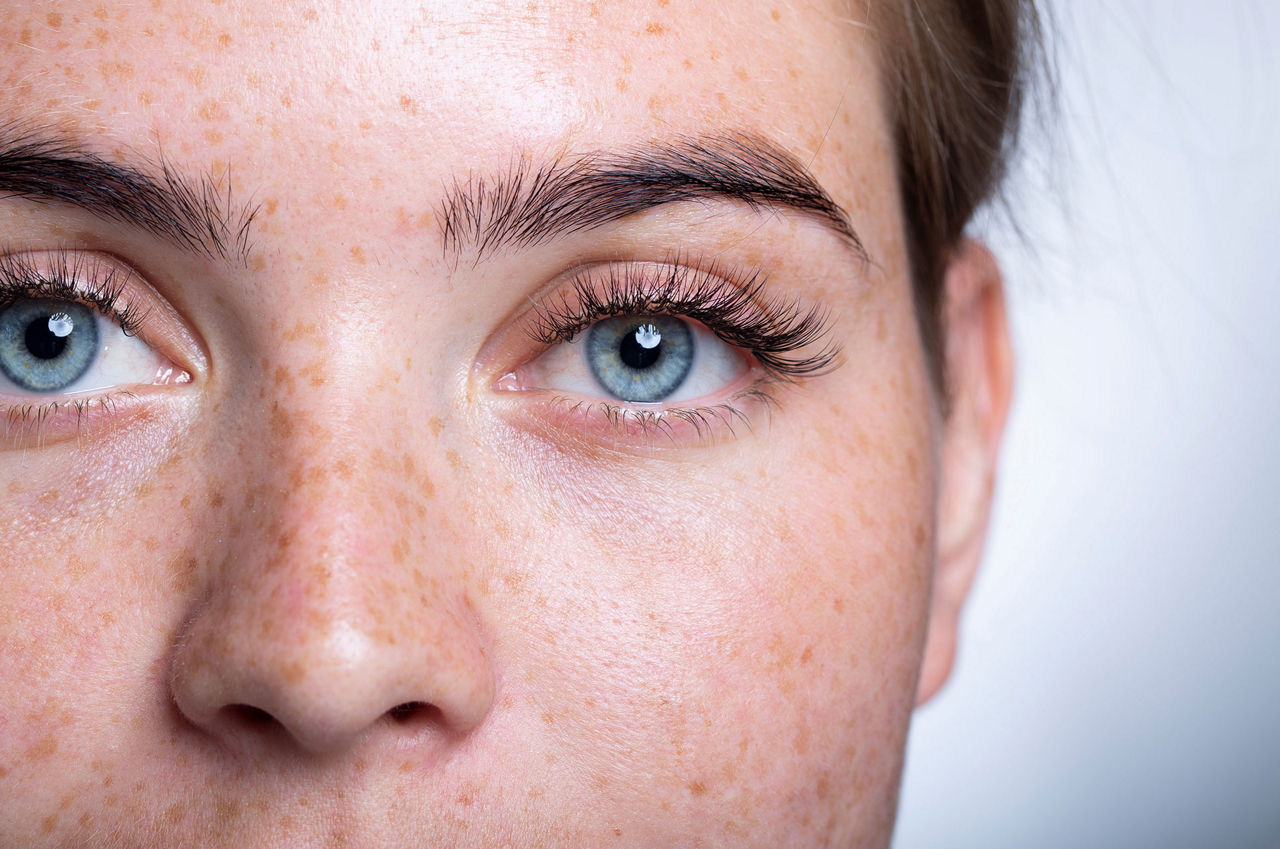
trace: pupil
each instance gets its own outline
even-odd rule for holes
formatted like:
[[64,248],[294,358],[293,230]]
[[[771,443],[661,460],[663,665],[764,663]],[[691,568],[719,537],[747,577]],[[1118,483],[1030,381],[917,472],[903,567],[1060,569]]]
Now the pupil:
[[24,339],[28,351],[35,357],[45,360],[53,360],[62,354],[66,347],[69,336],[60,337],[50,330],[50,318],[46,316],[32,321],[25,330]]
[[650,367],[659,359],[662,347],[660,343],[648,348],[642,345],[639,338],[642,328],[637,326],[636,330],[625,335],[619,345],[619,354],[622,361],[627,367],[638,370]]

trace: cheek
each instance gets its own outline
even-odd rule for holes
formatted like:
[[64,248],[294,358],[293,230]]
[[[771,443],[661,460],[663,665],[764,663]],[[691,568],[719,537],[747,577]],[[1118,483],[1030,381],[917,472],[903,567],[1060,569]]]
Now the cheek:
[[[888,413],[853,436],[842,426],[789,425],[781,420],[765,434],[728,448],[712,463],[650,467],[649,471],[569,464],[557,467],[548,502],[515,517],[521,547],[503,546],[484,607],[511,632],[510,688],[548,749],[575,752],[571,769],[591,776],[591,786],[628,800],[633,811],[651,811],[656,801],[686,828],[732,845],[750,835],[765,845],[843,839],[890,823],[923,638],[931,562],[929,438],[916,420]],[[658,841],[651,818],[632,825]]]
[[141,792],[117,775],[112,753],[133,749],[128,741],[146,739],[164,695],[163,659],[181,606],[179,599],[189,572],[170,539],[182,520],[179,504],[188,502],[172,414],[162,426],[144,416],[78,446],[74,440],[42,452],[0,452],[0,478],[5,479],[0,514],[0,681],[0,799],[18,787],[28,810],[50,812],[37,823],[45,836],[77,822],[84,828],[96,815],[89,811],[140,806]]

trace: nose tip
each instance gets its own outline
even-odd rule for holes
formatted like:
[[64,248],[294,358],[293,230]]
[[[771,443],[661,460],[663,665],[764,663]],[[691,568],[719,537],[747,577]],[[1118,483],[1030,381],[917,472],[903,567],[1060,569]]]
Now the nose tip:
[[406,633],[388,632],[357,613],[326,617],[309,610],[289,623],[263,627],[235,627],[238,606],[223,602],[200,612],[188,626],[174,659],[171,687],[173,701],[188,720],[229,747],[241,750],[282,740],[304,752],[321,756],[352,748],[371,735],[449,739],[464,735],[482,723],[493,701],[493,677],[470,623],[441,610]]

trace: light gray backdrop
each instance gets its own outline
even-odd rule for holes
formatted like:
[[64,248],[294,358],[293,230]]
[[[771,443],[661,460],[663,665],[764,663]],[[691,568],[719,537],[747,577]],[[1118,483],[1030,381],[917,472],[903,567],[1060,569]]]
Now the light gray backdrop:
[[[983,227],[1005,258],[1019,358],[1018,393],[1007,442],[993,535],[963,628],[960,659],[948,689],[918,713],[909,748],[896,849],[1280,847],[1280,3],[1063,1],[1051,4],[1061,82],[1057,150],[1034,137],[1029,171],[1020,176],[1014,219],[1025,229],[1029,252],[998,220]],[[1048,182],[1035,165],[1047,161],[1056,169]]]

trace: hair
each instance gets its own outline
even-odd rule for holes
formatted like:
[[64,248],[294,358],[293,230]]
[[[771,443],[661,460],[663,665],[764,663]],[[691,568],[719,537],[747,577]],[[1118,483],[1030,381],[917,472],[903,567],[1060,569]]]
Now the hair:
[[943,279],[949,252],[956,246],[977,209],[997,194],[1017,140],[1024,99],[1040,48],[1040,17],[1032,0],[902,0],[870,5],[871,23],[885,35],[880,40],[889,115],[895,143],[897,179],[901,197],[916,311],[924,352],[937,390],[946,398],[943,299]]

